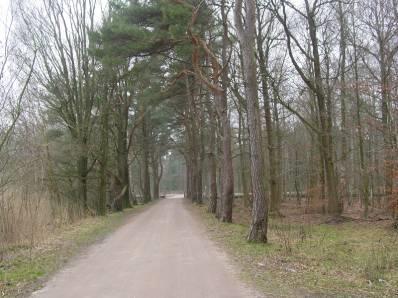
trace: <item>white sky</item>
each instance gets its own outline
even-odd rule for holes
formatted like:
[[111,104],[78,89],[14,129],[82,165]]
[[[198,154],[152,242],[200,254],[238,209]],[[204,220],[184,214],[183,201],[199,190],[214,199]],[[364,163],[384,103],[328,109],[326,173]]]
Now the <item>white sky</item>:
[[0,43],[4,40],[5,32],[5,27],[7,23],[9,20],[8,8],[9,6],[9,0],[0,0]]
[[6,11],[6,10],[8,6],[9,0],[0,0],[0,14],[1,18],[3,16],[3,12]]

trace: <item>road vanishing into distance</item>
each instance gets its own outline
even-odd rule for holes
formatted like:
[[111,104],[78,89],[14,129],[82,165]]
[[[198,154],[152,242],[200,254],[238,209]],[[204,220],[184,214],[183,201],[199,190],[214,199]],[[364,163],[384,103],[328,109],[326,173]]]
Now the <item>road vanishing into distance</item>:
[[72,261],[63,269],[52,277],[43,289],[33,293],[32,297],[39,298],[61,298],[65,297],[82,298],[119,298],[237,298],[260,297],[252,290],[247,287],[238,279],[236,269],[231,263],[223,252],[210,241],[203,226],[188,208],[181,195],[173,195],[160,200],[142,212],[130,217],[126,223],[103,241],[90,247],[83,253]]

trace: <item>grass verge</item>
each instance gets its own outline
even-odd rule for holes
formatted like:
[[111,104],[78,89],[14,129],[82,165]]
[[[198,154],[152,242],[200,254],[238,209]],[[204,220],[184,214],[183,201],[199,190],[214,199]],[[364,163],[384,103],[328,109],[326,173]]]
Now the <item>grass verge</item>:
[[206,206],[194,208],[205,223],[212,239],[223,247],[240,266],[242,275],[245,280],[253,284],[268,297],[393,297],[398,296],[398,233],[386,227],[367,222],[347,222],[336,224],[291,224],[282,219],[271,219],[269,227],[269,244],[255,244],[245,241],[248,229],[248,224],[229,224],[221,223],[206,211]]
[[132,209],[128,209],[119,213],[114,213],[104,217],[92,217],[84,219],[74,224],[60,228],[46,239],[46,241],[32,248],[27,246],[16,246],[8,248],[6,252],[2,254],[6,256],[0,263],[0,297],[25,297],[35,290],[41,287],[51,274],[62,267],[69,259],[77,254],[84,248],[102,239],[111,232],[123,224],[128,217],[143,209],[145,205],[140,205]]

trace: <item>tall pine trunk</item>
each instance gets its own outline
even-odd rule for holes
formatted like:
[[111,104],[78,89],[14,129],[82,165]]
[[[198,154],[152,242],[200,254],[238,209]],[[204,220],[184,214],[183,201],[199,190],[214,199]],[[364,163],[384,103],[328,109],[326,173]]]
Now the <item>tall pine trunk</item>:
[[[141,138],[142,136],[142,148],[143,152],[142,159],[142,182],[143,202],[146,203],[150,201],[151,201],[151,194],[150,171],[149,169],[150,165],[150,158],[149,153],[147,120],[147,115],[144,114],[141,127],[142,131]],[[145,109],[143,106],[141,112],[142,113],[146,113]]]
[[268,214],[268,199],[266,194],[265,181],[264,156],[263,152],[261,132],[261,123],[258,98],[257,73],[257,68],[255,56],[255,34],[256,12],[256,0],[245,0],[246,13],[243,22],[243,9],[242,0],[237,0],[235,4],[235,23],[237,30],[238,38],[241,45],[243,60],[244,72],[245,90],[247,102],[247,110],[250,146],[250,157],[253,203],[251,224],[248,236],[248,241],[252,241],[267,242]]
[[217,206],[217,171],[216,148],[216,126],[215,115],[212,110],[211,103],[207,102],[209,117],[209,126],[210,126],[208,131],[209,135],[209,150],[208,154],[209,172],[209,177],[210,191],[208,207],[208,212],[215,214]]

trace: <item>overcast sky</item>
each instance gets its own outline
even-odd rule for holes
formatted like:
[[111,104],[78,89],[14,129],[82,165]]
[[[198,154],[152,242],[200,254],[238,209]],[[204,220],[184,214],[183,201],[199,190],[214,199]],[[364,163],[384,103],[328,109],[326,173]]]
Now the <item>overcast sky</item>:
[[7,10],[9,0],[0,0],[0,16],[2,20],[3,18],[3,16]]
[[5,30],[4,31],[5,26],[9,20],[9,19],[7,20],[9,0],[0,0],[0,42],[2,42],[4,40]]

